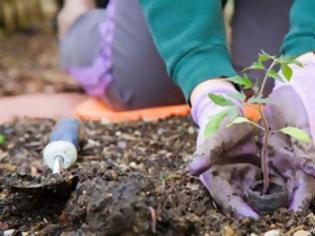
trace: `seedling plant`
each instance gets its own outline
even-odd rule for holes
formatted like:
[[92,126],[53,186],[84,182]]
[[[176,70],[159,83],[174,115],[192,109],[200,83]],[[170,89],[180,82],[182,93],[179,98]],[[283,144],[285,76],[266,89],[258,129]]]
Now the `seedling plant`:
[[[304,66],[294,58],[282,56],[278,57],[270,55],[262,51],[258,56],[258,60],[251,65],[243,70],[243,76],[236,76],[226,79],[241,87],[241,92],[232,93],[225,96],[219,94],[211,93],[210,92],[209,97],[215,104],[225,108],[223,111],[209,118],[209,121],[204,132],[206,137],[213,136],[220,127],[225,119],[228,119],[228,123],[225,128],[228,128],[236,124],[247,123],[252,125],[263,132],[263,140],[261,152],[261,167],[263,175],[263,194],[267,194],[269,190],[269,178],[268,155],[268,146],[270,134],[278,132],[291,136],[291,137],[306,143],[310,143],[311,139],[308,134],[299,128],[290,126],[284,127],[278,130],[271,130],[268,121],[265,116],[263,110],[264,105],[268,103],[268,98],[265,98],[263,94],[268,78],[272,78],[284,82],[290,82],[293,72],[290,65],[294,64],[300,67]],[[259,70],[264,72],[263,78],[257,79],[252,83],[246,72],[251,70]],[[251,119],[245,116],[245,112],[240,116],[238,112],[241,108],[244,112],[244,109],[254,110],[258,115],[259,119]],[[246,96],[243,90],[251,91],[250,96]],[[276,73],[276,68],[280,68],[281,73]],[[235,102],[236,99],[242,103]]]

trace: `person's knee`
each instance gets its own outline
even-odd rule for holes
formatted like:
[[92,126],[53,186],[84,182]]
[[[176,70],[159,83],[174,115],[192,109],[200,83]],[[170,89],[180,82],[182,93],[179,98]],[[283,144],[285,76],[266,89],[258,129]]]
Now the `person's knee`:
[[59,48],[61,65],[65,68],[72,68],[74,67],[79,68],[86,67],[92,65],[95,59],[100,52],[101,36],[99,26],[105,19],[105,10],[93,10],[81,16],[76,20],[62,39],[61,39]]

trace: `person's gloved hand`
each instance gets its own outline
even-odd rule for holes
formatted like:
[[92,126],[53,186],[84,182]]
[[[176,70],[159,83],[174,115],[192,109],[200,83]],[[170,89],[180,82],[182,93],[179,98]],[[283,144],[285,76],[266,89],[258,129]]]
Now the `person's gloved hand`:
[[216,133],[210,137],[206,139],[204,134],[206,126],[210,117],[222,111],[224,107],[215,105],[209,98],[207,94],[212,93],[224,95],[237,92],[233,85],[224,81],[211,82],[200,89],[194,91],[191,98],[192,108],[192,116],[195,122],[199,127],[199,131],[196,150],[192,161],[189,166],[190,171],[193,175],[198,176],[216,202],[222,207],[224,211],[231,211],[236,217],[247,217],[258,218],[258,214],[242,199],[243,194],[246,188],[256,181],[260,175],[259,164],[259,159],[256,158],[257,150],[257,146],[255,140],[254,127],[248,124],[235,125],[229,128],[225,127],[226,122],[225,120]]
[[[207,95],[211,93],[217,93],[226,94],[232,91],[228,85],[225,90],[221,83],[221,90],[215,89],[204,89],[192,102],[192,113],[194,120],[200,127],[197,143],[197,149],[194,155],[194,159],[190,165],[190,170],[192,174],[200,176],[201,180],[216,202],[226,211],[231,211],[237,217],[248,217],[258,218],[258,214],[243,200],[244,194],[250,185],[262,177],[259,165],[260,160],[257,156],[257,147],[261,145],[261,140],[255,134],[252,129],[245,125],[232,126],[229,130],[223,124],[215,135],[205,140],[204,135],[204,130],[210,116],[222,111],[223,107],[218,107],[211,102]],[[298,142],[286,135],[278,133],[273,133],[270,140],[269,164],[271,180],[287,188],[290,201],[289,209],[296,211],[303,210],[308,207],[315,194],[315,180],[310,175],[315,176],[314,153],[314,144],[308,145]],[[310,110],[312,101],[312,93],[311,74],[315,75],[314,70],[314,64],[308,63],[303,68],[293,67],[293,78],[290,84],[277,85],[270,98],[270,104],[266,105],[265,114],[273,131],[287,126],[294,126],[302,129],[314,136],[314,123],[310,122],[310,117],[315,117],[315,112]],[[310,89],[309,93],[305,93],[306,89]]]
[[64,0],[64,5],[58,16],[57,23],[58,21],[58,33],[59,39],[62,39],[68,30],[71,25],[82,15],[90,10],[95,8],[95,2],[92,0]]
[[270,143],[272,155],[271,162],[275,170],[283,175],[288,181],[287,185],[289,193],[292,199],[290,203],[289,209],[296,211],[304,210],[308,207],[315,195],[315,154],[314,150],[315,144],[315,109],[314,105],[315,99],[315,55],[311,53],[298,58],[298,61],[302,63],[303,67],[295,65],[290,66],[293,71],[293,75],[291,81],[287,83],[276,82],[276,86],[270,96],[270,102],[266,107],[266,112],[272,129],[277,130],[289,126],[297,127],[309,133],[312,138],[312,144],[306,144],[301,142],[280,133],[274,133],[271,137]]
[[[315,91],[315,53],[307,53],[296,59],[304,66],[302,67],[295,65],[290,65],[292,72],[292,77],[290,82],[285,82],[276,81],[276,84],[271,95],[275,96],[275,94],[282,93],[288,93],[285,97],[285,94],[279,97],[284,100],[279,103],[279,99],[273,98],[273,103],[279,110],[281,105],[282,106],[284,122],[293,124],[300,128],[304,129],[310,133],[311,137],[313,137],[313,146],[315,146],[315,108],[314,110],[315,95],[314,91]],[[290,105],[294,102],[299,103],[303,106],[305,110],[304,116],[301,115],[294,111]],[[305,163],[304,169],[311,175],[315,177],[315,162],[307,168],[307,163]],[[314,153],[309,153],[309,158],[311,158]],[[289,95],[289,93],[294,94],[294,95]],[[297,97],[291,98],[295,95]],[[305,129],[309,127],[309,130]],[[288,92],[289,89],[291,92]],[[304,123],[302,122],[304,119]]]

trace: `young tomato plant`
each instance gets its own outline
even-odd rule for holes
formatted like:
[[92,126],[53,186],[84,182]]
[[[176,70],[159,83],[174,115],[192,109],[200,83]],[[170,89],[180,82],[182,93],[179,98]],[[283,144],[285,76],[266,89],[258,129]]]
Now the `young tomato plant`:
[[[311,139],[307,133],[296,127],[284,127],[279,130],[270,130],[270,126],[264,114],[263,109],[264,105],[268,103],[268,98],[263,98],[263,93],[268,78],[272,78],[284,82],[288,82],[291,80],[293,72],[289,65],[292,64],[302,67],[302,64],[297,61],[293,58],[284,56],[278,57],[272,56],[262,51],[258,57],[258,61],[253,63],[251,66],[243,70],[243,75],[225,79],[240,86],[242,90],[249,89],[252,91],[252,95],[249,97],[244,94],[244,92],[235,93],[225,96],[218,94],[209,93],[209,98],[217,105],[225,107],[223,111],[210,118],[205,131],[205,136],[208,137],[214,134],[219,128],[224,119],[228,119],[229,123],[226,127],[228,128],[235,124],[248,123],[261,130],[264,134],[261,152],[261,167],[263,174],[264,194],[268,193],[269,187],[268,149],[269,136],[271,132],[280,132],[306,143],[310,143]],[[258,79],[253,83],[249,78],[245,72],[249,70],[259,70],[264,71],[264,76],[259,81]],[[257,115],[251,118],[246,114],[246,111],[251,111]],[[280,67],[281,75],[275,71],[275,67]],[[239,109],[243,110],[243,115],[239,116]],[[235,100],[242,101],[241,103],[235,101]],[[268,63],[268,67],[264,66]]]

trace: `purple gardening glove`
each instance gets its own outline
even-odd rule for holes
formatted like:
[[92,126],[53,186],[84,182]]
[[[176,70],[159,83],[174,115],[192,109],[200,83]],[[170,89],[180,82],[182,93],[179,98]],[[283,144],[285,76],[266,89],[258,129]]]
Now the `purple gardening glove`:
[[270,102],[266,107],[266,113],[272,130],[280,129],[289,126],[300,128],[309,134],[312,138],[312,144],[306,144],[281,133],[274,133],[271,137],[270,144],[271,148],[270,155],[271,162],[273,169],[282,174],[285,179],[287,179],[286,183],[291,199],[289,209],[296,211],[304,210],[308,207],[315,195],[315,154],[314,150],[315,144],[315,112],[314,108],[315,96],[315,55],[302,56],[298,61],[304,64],[302,68],[295,65],[291,65],[293,72],[293,77],[289,83],[285,83],[277,82],[276,86],[273,91],[270,97]]
[[[258,214],[243,200],[244,194],[253,183],[261,178],[260,160],[257,156],[258,148],[261,144],[261,140],[251,126],[243,124],[235,125],[230,128],[225,127],[226,121],[222,124],[217,133],[209,138],[205,139],[204,131],[209,118],[224,109],[212,103],[208,97],[208,93],[219,93],[223,95],[234,92],[229,85],[225,88],[215,89],[210,88],[198,94],[192,105],[192,115],[195,121],[200,127],[194,159],[190,165],[190,171],[193,175],[197,175],[215,200],[225,212],[230,210],[237,217],[249,217],[258,218]],[[315,194],[315,166],[314,143],[306,144],[281,133],[277,132],[271,134],[269,144],[269,158],[270,180],[286,188],[290,201],[289,209],[296,211],[304,210],[308,207]],[[315,117],[315,111],[311,110],[311,105],[315,98],[312,92],[315,88],[315,67],[314,60],[300,60],[304,65],[303,69],[292,65],[293,77],[289,84],[277,84],[270,97],[270,102],[266,106],[264,113],[270,124],[272,131],[288,126],[293,126],[302,129],[315,138],[315,125],[313,121]]]
[[197,145],[193,160],[189,166],[190,171],[193,175],[198,176],[216,202],[221,206],[224,212],[231,212],[237,217],[247,217],[258,218],[258,214],[242,199],[243,194],[247,187],[256,181],[260,175],[259,164],[259,160],[256,156],[257,151],[257,147],[254,136],[254,129],[251,125],[245,124],[235,125],[227,129],[225,125],[227,121],[223,121],[223,123],[217,132],[206,140],[204,134],[206,126],[210,117],[222,111],[224,108],[216,105],[209,99],[208,94],[211,93],[226,95],[237,92],[231,84],[221,84],[220,88],[208,87],[198,94],[192,103],[192,115],[195,122],[199,127],[199,134],[197,140]]

